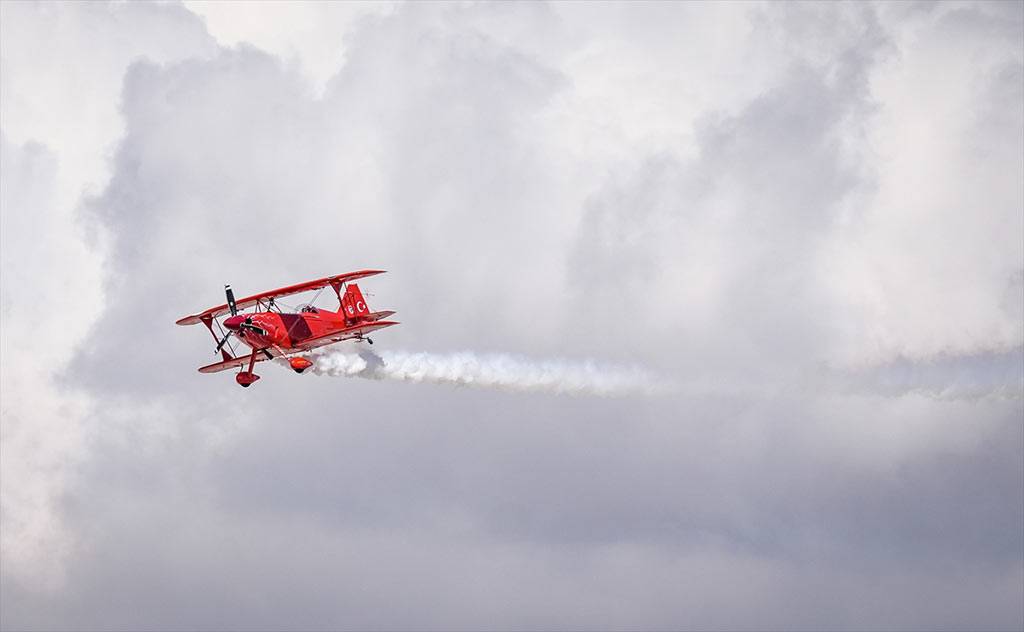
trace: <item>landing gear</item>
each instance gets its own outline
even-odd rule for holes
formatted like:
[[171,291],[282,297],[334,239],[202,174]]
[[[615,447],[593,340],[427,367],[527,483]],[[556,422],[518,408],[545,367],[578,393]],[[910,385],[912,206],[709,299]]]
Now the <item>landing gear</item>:
[[241,372],[236,375],[236,382],[244,388],[247,388],[261,377],[252,372],[255,361],[257,350],[254,348],[251,354],[247,370]]
[[366,336],[366,341],[371,345],[373,345],[374,344],[371,338],[367,337]]
[[260,376],[252,373],[251,371],[244,371],[246,372],[241,372],[236,375],[236,382],[244,388],[248,388],[251,384],[260,379]]

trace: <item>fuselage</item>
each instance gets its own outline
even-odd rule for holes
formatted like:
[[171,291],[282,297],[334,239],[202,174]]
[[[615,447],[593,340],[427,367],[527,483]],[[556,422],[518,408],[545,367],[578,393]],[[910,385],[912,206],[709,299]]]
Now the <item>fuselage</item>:
[[243,316],[234,316],[225,320],[224,325],[235,332],[240,340],[250,347],[257,349],[276,347],[283,349],[291,349],[301,347],[304,342],[311,339],[321,337],[350,327],[343,314],[317,308],[299,313],[258,312]]

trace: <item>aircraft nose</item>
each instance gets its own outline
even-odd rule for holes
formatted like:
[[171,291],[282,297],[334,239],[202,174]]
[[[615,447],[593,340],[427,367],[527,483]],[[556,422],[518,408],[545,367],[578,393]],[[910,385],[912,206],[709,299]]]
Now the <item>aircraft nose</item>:
[[240,327],[240,325],[245,321],[245,317],[240,315],[236,315],[228,318],[223,322],[224,326],[228,329],[233,331],[237,331]]

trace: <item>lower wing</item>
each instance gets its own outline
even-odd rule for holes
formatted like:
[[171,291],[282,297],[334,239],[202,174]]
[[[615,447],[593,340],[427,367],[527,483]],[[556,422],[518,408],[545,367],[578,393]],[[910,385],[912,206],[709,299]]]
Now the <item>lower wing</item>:
[[[201,367],[197,370],[201,373],[214,373],[242,366],[248,365],[251,359],[251,354],[244,355]],[[264,361],[282,355],[279,351],[274,348],[267,348],[256,351],[256,362]]]
[[[288,350],[288,354],[307,351],[352,338],[360,338],[374,331],[387,327],[399,324],[398,322],[378,320],[378,321],[358,325],[316,338],[308,339]],[[251,354],[244,355],[205,366],[198,369],[202,373],[214,373],[246,365],[250,362]],[[270,347],[256,351],[256,362],[263,361],[286,355],[283,351],[275,347]]]

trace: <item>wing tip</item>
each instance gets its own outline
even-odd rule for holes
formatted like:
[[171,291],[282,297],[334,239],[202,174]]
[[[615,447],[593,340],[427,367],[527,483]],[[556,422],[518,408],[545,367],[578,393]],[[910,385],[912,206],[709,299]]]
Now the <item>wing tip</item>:
[[386,270],[368,269],[362,270],[335,275],[332,278],[353,277],[353,281],[358,279],[381,274],[388,272]]

